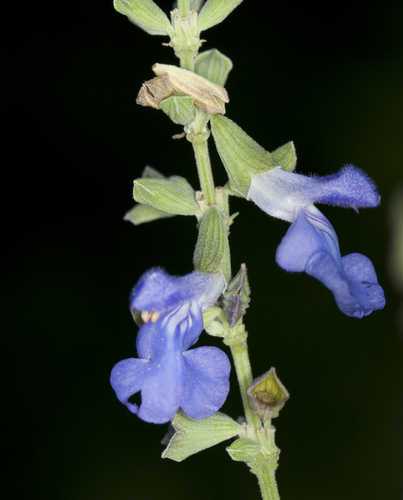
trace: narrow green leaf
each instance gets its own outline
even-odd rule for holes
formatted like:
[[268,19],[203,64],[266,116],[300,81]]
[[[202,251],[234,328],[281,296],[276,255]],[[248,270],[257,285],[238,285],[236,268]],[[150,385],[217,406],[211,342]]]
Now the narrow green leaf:
[[133,198],[139,203],[145,204],[164,212],[174,215],[196,215],[200,210],[195,198],[195,192],[186,179],[176,176],[168,178],[141,178],[134,181]]
[[284,170],[291,171],[295,170],[296,165],[297,161],[297,157],[294,143],[291,141],[271,152],[272,161],[274,166],[281,166]]
[[151,0],[114,0],[114,6],[115,10],[122,14],[127,16],[129,20],[151,35],[168,35],[173,31],[169,20],[165,13]]
[[162,454],[162,458],[168,458],[175,461],[180,462],[192,455],[238,435],[242,431],[242,427],[236,422],[225,414],[219,413],[202,420],[194,420],[178,412],[172,423],[176,432],[170,441],[167,447]]
[[144,223],[150,222],[164,218],[172,217],[172,215],[162,211],[150,206],[142,204],[137,204],[130,210],[124,215],[124,220],[132,223],[137,226]]
[[217,272],[221,270],[221,264],[226,251],[227,229],[222,212],[213,206],[207,210],[203,215],[200,223],[198,237],[194,253],[194,266],[196,270],[207,272]]
[[212,82],[224,87],[229,74],[233,67],[232,60],[216,49],[212,49],[207,51],[200,53],[195,60],[195,72]]
[[274,167],[270,153],[263,148],[239,127],[236,123],[224,116],[215,115],[211,120],[211,127],[214,139],[219,155],[228,175],[231,189],[246,197],[250,186],[252,176],[256,174],[264,172]]
[[199,28],[201,32],[212,27],[222,22],[243,0],[207,0],[202,9],[199,15]]
[[180,125],[188,125],[194,120],[195,116],[195,109],[192,98],[188,96],[174,96],[163,100],[160,104],[160,109],[166,114],[167,114],[174,123]]

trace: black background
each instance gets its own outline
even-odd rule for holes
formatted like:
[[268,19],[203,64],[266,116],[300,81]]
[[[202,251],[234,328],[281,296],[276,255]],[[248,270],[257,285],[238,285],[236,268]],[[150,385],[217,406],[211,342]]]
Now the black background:
[[[171,50],[161,45],[162,37],[150,37],[113,10],[112,2],[88,0],[72,2],[31,2],[8,5],[1,18],[4,42],[3,75],[7,135],[3,134],[2,191],[4,285],[2,351],[4,378],[3,409],[9,417],[4,427],[7,464],[17,472],[10,497],[48,500],[126,500],[258,498],[257,486],[244,466],[230,462],[221,446],[179,464],[159,460],[165,427],[148,425],[132,416],[116,400],[107,380],[114,362],[132,355],[136,330],[127,309],[128,293],[141,272],[158,264],[172,273],[189,273],[196,229],[192,218],[175,218],[135,228],[121,218],[131,206],[131,183],[147,163],[167,174],[183,175],[198,187],[189,143],[170,139],[179,130],[160,113],[135,106],[134,100],[141,83],[150,77],[153,62],[175,63]],[[325,212],[337,228],[343,253],[359,251],[372,257],[389,300],[386,309],[360,322],[341,315],[329,294],[320,284],[303,275],[287,275],[274,264],[274,251],[287,226],[237,199],[233,208],[241,212],[232,231],[233,266],[248,262],[254,300],[247,318],[251,355],[256,375],[275,365],[292,396],[276,424],[281,457],[278,475],[283,500],[343,499],[399,500],[402,496],[402,374],[402,337],[397,323],[400,296],[393,287],[393,270],[389,265],[391,198],[402,179],[403,59],[403,7],[364,3],[267,2],[247,0],[223,24],[206,32],[206,48],[217,47],[236,63],[227,86],[231,99],[227,114],[270,150],[293,138],[296,144],[301,172],[331,173],[348,161],[363,167],[378,184],[384,201],[379,209],[360,212],[325,207]],[[235,384],[224,409],[236,417],[242,412]],[[225,182],[223,171],[213,149],[217,182]],[[172,2],[159,2],[168,11]]]

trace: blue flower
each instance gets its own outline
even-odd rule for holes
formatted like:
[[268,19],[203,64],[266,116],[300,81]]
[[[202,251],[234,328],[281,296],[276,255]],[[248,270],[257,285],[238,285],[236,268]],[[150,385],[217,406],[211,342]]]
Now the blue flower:
[[319,280],[331,291],[340,310],[345,314],[352,317],[361,318],[385,306],[385,299],[383,289],[378,283],[377,277],[371,261],[364,255],[357,253],[341,256],[337,236],[333,227],[327,218],[313,204],[320,203],[357,209],[361,207],[376,207],[381,200],[374,184],[360,169],[350,165],[341,169],[337,174],[321,177],[311,177],[284,171],[279,167],[253,177],[248,195],[261,209],[270,215],[292,223],[276,251],[276,260],[280,267],[289,272],[305,272]]
[[[212,415],[224,404],[229,391],[230,363],[225,353],[214,347],[200,347],[189,350],[192,345],[196,343],[203,329],[202,311],[215,303],[224,290],[225,284],[223,277],[219,274],[194,272],[182,277],[171,276],[159,268],[154,268],[144,274],[134,288],[131,298],[131,310],[142,311],[142,317],[146,321],[140,329],[136,343],[138,358],[129,358],[117,363],[111,373],[111,384],[118,398],[132,412],[145,421],[155,423],[164,423],[171,420],[179,409],[192,418],[201,419]],[[131,402],[129,398],[141,391],[141,402],[140,406]]]

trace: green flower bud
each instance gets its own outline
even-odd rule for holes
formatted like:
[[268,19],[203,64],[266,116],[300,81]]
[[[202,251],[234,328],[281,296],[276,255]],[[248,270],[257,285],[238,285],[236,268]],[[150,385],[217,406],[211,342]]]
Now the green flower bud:
[[250,301],[250,288],[247,273],[246,265],[242,264],[239,271],[229,284],[223,296],[223,308],[229,324],[232,328],[244,316],[249,305]]

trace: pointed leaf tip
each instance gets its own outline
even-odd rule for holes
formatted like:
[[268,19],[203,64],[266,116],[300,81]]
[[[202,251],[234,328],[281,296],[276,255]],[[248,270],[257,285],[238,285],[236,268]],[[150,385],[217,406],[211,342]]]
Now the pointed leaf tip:
[[199,28],[201,32],[212,27],[224,21],[227,16],[230,15],[233,10],[241,4],[243,0],[207,0],[200,12],[199,17]]
[[129,20],[151,35],[168,35],[172,30],[172,28],[168,18],[164,12],[151,0],[114,0],[113,4],[116,11],[127,16]]

